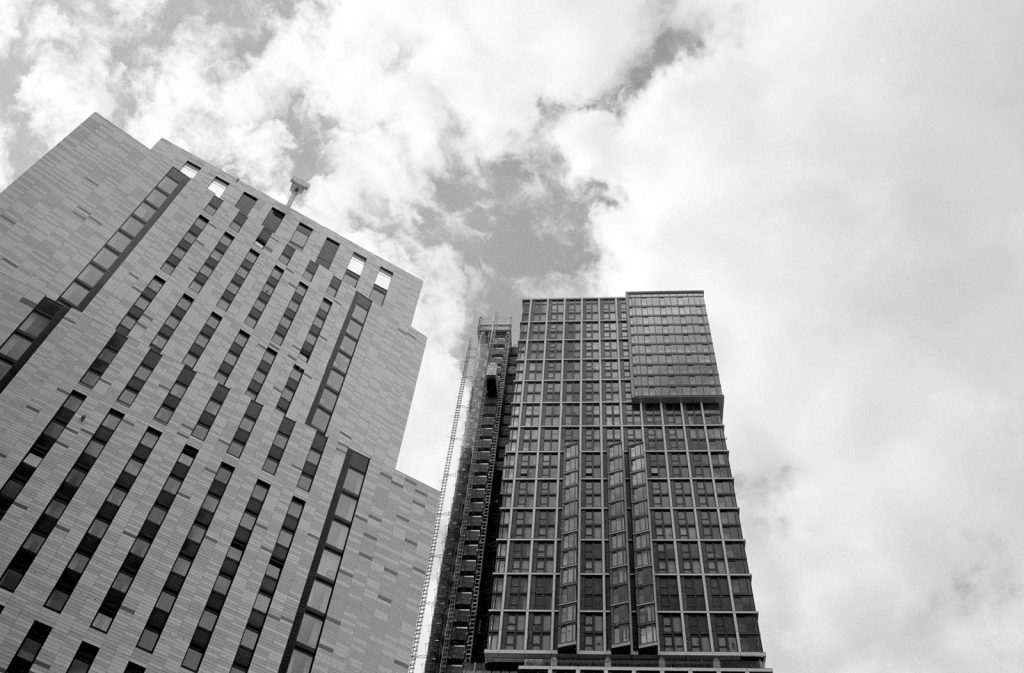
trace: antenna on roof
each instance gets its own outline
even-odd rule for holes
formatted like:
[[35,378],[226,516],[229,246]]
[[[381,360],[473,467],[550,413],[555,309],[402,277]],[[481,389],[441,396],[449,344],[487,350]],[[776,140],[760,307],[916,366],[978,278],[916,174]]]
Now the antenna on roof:
[[299,179],[293,176],[291,179],[290,188],[290,195],[286,206],[291,207],[296,197],[302,194],[308,190],[310,186],[308,182]]

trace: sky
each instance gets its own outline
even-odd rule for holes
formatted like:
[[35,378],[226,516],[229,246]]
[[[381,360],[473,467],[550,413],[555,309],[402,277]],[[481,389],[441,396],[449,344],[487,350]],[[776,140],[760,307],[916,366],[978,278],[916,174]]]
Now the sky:
[[120,0],[0,1],[0,184],[6,184],[96,110],[150,146],[162,136],[282,199],[294,173],[312,180],[297,208],[424,279],[415,326],[429,338],[399,467],[437,486],[456,393],[460,358],[478,315],[518,318],[520,296],[611,296],[656,289],[704,289],[726,401],[725,420],[768,662],[778,673],[1017,670],[1024,655],[1024,177],[1024,6],[1022,2],[633,2],[397,3]]

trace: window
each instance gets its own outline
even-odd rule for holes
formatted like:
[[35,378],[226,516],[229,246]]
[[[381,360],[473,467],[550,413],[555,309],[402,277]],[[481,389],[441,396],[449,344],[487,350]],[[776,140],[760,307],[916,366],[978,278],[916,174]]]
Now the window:
[[250,336],[244,332],[239,332],[236,336],[232,344],[229,348],[215,376],[216,383],[225,385],[233,369]]
[[252,400],[248,405],[246,410],[241,420],[227,452],[231,455],[237,457],[241,455],[248,441],[254,426],[262,410],[262,405]]
[[294,365],[291,373],[285,384],[277,405],[278,411],[287,412],[299,384],[304,373],[302,369]]
[[354,252],[350,260],[346,271],[356,276],[357,277],[361,275],[366,262],[366,258]]
[[80,645],[66,673],[88,673],[98,652],[98,647],[85,642]]
[[[227,182],[219,178],[214,178],[207,188],[218,198],[223,198],[224,192],[228,186]],[[193,175],[188,177],[194,177]]]
[[212,394],[211,397],[203,411],[192,432],[192,436],[201,439],[205,439],[216,417],[219,412],[228,393],[228,389],[222,385],[218,384]]
[[190,179],[196,177],[201,169],[195,164],[187,160],[183,166],[181,166],[180,170],[186,177]]
[[36,658],[51,631],[51,627],[40,622],[33,623],[10,663],[9,670],[13,673],[17,671],[28,671],[32,668]]
[[385,292],[389,289],[393,276],[392,272],[386,269],[380,268],[374,283],[375,287],[379,288]]

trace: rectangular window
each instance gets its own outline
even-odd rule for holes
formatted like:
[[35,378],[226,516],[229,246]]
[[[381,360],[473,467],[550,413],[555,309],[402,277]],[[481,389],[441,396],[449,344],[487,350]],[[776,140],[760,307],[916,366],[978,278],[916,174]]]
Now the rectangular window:
[[293,366],[292,372],[286,382],[280,398],[277,404],[278,411],[287,412],[293,398],[303,375],[303,370],[297,366]]
[[98,651],[98,647],[82,641],[68,669],[67,673],[89,673]]
[[214,178],[208,187],[209,191],[213,193],[217,198],[222,198],[228,185],[226,181],[220,178]]
[[222,258],[224,254],[234,239],[230,234],[224,233],[202,266],[197,272],[189,287],[189,291],[195,293],[201,290],[210,277]]
[[202,440],[206,438],[210,429],[218,414],[228,393],[228,389],[224,385],[217,384],[204,410],[192,431],[192,436]]
[[8,670],[12,673],[19,671],[30,671],[42,647],[51,631],[51,627],[41,622],[33,622],[28,632],[10,663]]
[[347,266],[346,272],[358,278],[362,272],[366,262],[366,258],[354,252]]
[[220,323],[222,318],[213,312],[207,319],[190,348],[183,361],[186,367],[194,368]]
[[300,350],[300,356],[307,360],[311,355],[332,306],[332,302],[324,298],[313,320],[306,338]]
[[274,267],[271,272],[245,320],[246,327],[251,328],[255,327],[266,307],[283,274],[283,270],[279,267]]
[[294,421],[284,418],[281,423],[268,451],[268,454],[262,469],[271,474],[275,474],[282,458],[294,426]]
[[218,384],[226,384],[249,338],[247,333],[240,331],[236,336],[228,350],[214,378]]
[[154,419],[162,423],[168,423],[186,393],[190,384],[195,376],[195,371],[188,367],[183,367],[157,412]]
[[277,354],[275,350],[267,349],[264,354],[253,375],[247,388],[247,393],[255,397],[259,394],[266,379],[274,363]]
[[175,248],[168,256],[161,268],[161,272],[169,274],[173,272],[196,241],[208,223],[208,219],[200,215],[183,236]]
[[276,346],[281,346],[308,289],[306,285],[300,283],[294,292],[271,339],[271,343]]
[[218,301],[217,307],[222,310],[226,310],[233,301],[258,258],[258,253],[251,249],[246,255],[232,279],[223,292],[221,297]]
[[228,454],[237,457],[241,456],[250,437],[256,422],[262,410],[262,406],[255,401],[250,401],[246,410],[239,424],[231,443],[228,448]]

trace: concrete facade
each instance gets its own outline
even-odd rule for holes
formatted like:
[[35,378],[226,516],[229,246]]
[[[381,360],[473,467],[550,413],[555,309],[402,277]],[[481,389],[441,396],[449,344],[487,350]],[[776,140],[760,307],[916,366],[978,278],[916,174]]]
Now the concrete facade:
[[[10,670],[67,670],[76,656],[97,671],[262,670],[405,670],[411,646],[437,493],[394,470],[426,338],[410,327],[421,284],[418,279],[165,140],[150,150],[95,114],[0,194],[0,472],[0,665]],[[341,558],[337,568],[317,567],[333,555]],[[322,586],[333,586],[328,603],[322,603]]]

